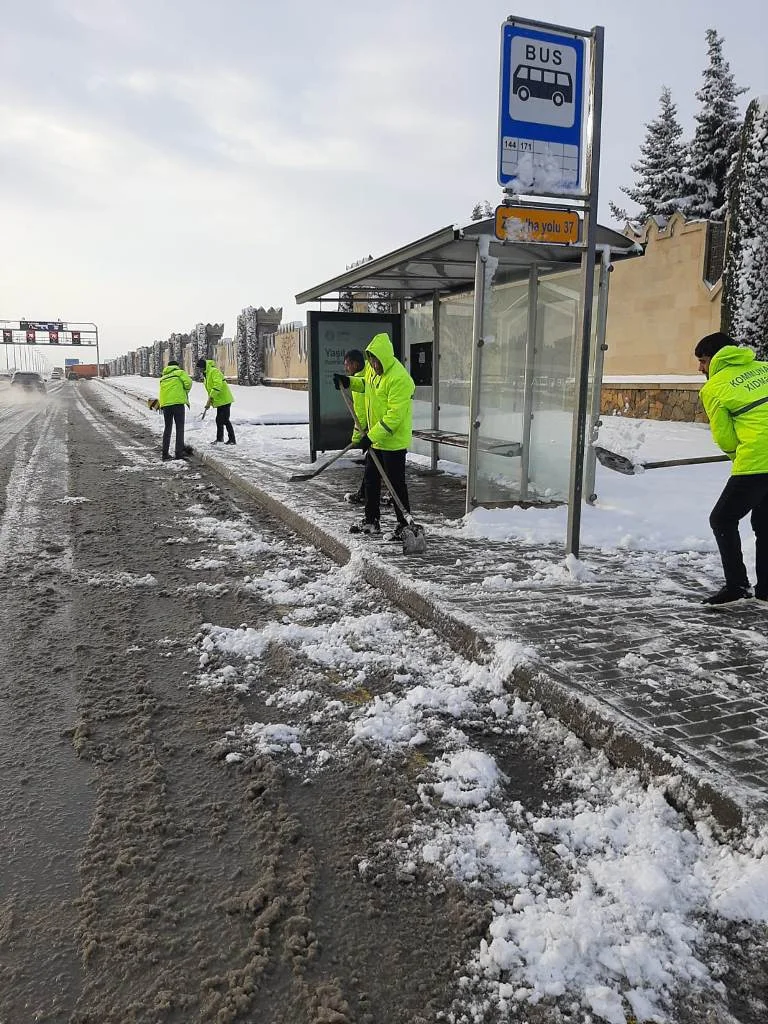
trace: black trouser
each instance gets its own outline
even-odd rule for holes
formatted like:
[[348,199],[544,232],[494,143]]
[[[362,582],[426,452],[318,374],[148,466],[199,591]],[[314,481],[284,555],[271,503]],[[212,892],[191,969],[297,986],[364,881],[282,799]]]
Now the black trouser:
[[721,556],[726,586],[736,589],[750,586],[743,558],[738,522],[751,511],[751,523],[756,539],[756,596],[768,597],[768,473],[731,476],[710,515],[710,522]]
[[[386,451],[375,449],[375,454],[381,463],[383,469],[406,510],[410,511],[410,506],[405,476],[406,450]],[[370,522],[378,521],[380,517],[381,478],[369,451],[366,460],[364,479],[365,497],[365,519]],[[393,503],[398,522],[403,523],[407,521],[397,505]]]
[[181,457],[184,453],[185,404],[174,404],[176,405],[165,406],[162,410],[165,424],[162,441],[162,455],[168,455],[172,428],[175,424],[175,457]]
[[226,404],[216,407],[216,440],[220,442],[223,441],[225,427],[230,442],[235,442],[235,433],[230,421],[231,404]]

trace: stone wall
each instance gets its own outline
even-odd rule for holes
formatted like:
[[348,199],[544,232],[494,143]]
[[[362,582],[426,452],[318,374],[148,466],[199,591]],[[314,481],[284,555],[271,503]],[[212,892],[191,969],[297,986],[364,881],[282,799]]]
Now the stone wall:
[[616,383],[614,384],[603,384],[601,396],[601,414],[667,421],[690,422],[707,422],[707,418],[699,399],[700,383],[683,383],[667,386],[647,384]]
[[652,217],[640,232],[630,236],[645,247],[644,257],[616,263],[610,278],[604,374],[609,375],[690,374],[696,371],[693,349],[700,338],[720,329],[721,281],[710,282],[705,279],[710,271],[707,260],[709,224],[705,221],[687,221],[678,212],[662,227]]

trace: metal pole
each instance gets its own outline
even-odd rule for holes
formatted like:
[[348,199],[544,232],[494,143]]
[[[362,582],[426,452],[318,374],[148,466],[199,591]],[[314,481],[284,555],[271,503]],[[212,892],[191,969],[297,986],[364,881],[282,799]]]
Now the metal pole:
[[528,495],[530,464],[530,449],[533,415],[533,386],[535,363],[538,299],[538,268],[535,263],[529,271],[527,333],[525,354],[522,426],[522,448],[520,497],[525,500]]
[[597,498],[595,487],[596,465],[597,460],[594,446],[601,423],[601,399],[604,356],[607,346],[605,342],[608,306],[610,273],[612,268],[610,260],[610,246],[600,246],[601,254],[597,307],[596,344],[592,384],[589,435],[585,458],[584,486],[587,496],[587,502],[593,504]]
[[100,364],[99,349],[98,332],[98,328],[96,324],[91,324],[94,328],[95,332],[96,352],[97,374],[97,379],[101,377]]
[[592,119],[586,171],[588,180],[588,200],[585,210],[585,250],[582,260],[582,339],[578,362],[571,448],[571,469],[569,490],[566,553],[578,557],[579,552],[585,445],[585,432],[588,396],[594,279],[601,126],[604,29],[599,26],[592,29],[591,66],[591,79]]
[[[433,318],[432,380],[431,426],[433,430],[439,430],[440,393],[440,356],[439,352],[440,326],[440,299],[439,294],[436,290],[433,294],[432,312]],[[437,442],[432,442],[431,449],[431,471],[436,473],[439,457],[439,446]]]
[[480,393],[480,382],[484,336],[485,292],[486,268],[488,261],[491,237],[487,235],[478,235],[474,287],[473,339],[470,386],[469,428],[468,441],[467,482],[465,510],[468,514],[476,505],[477,463],[478,439],[481,422],[479,403]]

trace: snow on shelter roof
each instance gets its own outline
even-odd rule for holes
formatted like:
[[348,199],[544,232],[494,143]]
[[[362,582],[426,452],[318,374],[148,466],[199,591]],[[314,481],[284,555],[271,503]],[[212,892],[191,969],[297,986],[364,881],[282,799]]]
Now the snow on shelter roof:
[[[494,238],[494,218],[473,222],[465,227],[449,226],[384,255],[368,261],[296,295],[297,304],[315,301],[341,291],[352,290],[359,292],[384,290],[401,298],[418,298],[440,292],[447,292],[470,289],[474,283],[477,235],[492,235],[491,252],[499,261],[499,268],[514,275],[515,268],[519,268],[519,277],[526,277],[533,263],[549,265],[552,270],[561,269],[564,264],[580,263],[583,250],[577,246],[550,244],[502,243]],[[610,245],[611,261],[642,255],[642,249],[622,233],[597,225],[597,245]]]

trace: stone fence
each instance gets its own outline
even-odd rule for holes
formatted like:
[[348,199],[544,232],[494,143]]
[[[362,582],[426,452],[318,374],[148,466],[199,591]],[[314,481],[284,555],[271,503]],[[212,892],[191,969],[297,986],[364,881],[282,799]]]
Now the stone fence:
[[707,418],[698,396],[703,379],[698,382],[652,382],[611,381],[603,383],[601,399],[601,414],[666,421],[691,422],[707,422]]

